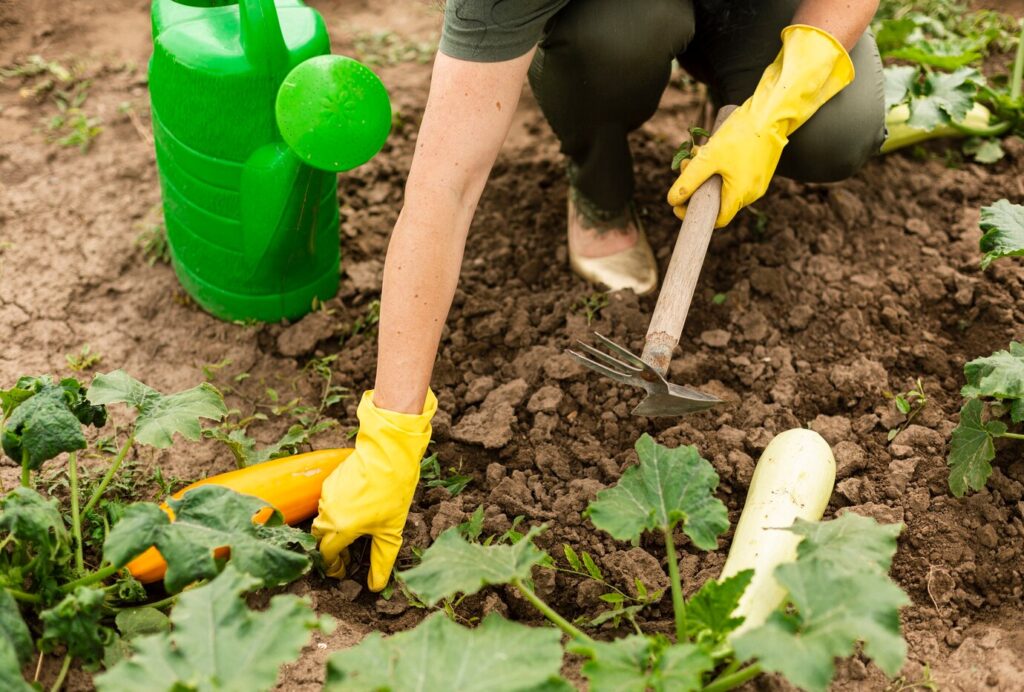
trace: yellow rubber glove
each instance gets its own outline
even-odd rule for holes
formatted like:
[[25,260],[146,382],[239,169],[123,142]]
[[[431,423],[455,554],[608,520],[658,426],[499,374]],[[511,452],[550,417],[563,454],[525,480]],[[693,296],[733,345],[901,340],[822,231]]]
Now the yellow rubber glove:
[[668,200],[680,220],[684,217],[687,202],[696,189],[714,174],[723,178],[721,205],[715,227],[720,228],[728,224],[741,208],[755,201],[765,193],[790,134],[804,123],[824,104],[854,79],[854,67],[844,47],[830,34],[815,27],[804,25],[790,25],[781,32],[783,46],[776,59],[765,71],[753,95],[733,112],[705,145],[695,148],[696,155],[684,163],[679,177],[668,193]]
[[360,424],[354,452],[324,482],[319,503],[319,513],[312,524],[312,534],[318,538],[329,576],[342,579],[346,573],[347,547],[361,535],[370,535],[372,539],[368,585],[371,590],[380,591],[386,586],[402,542],[402,533],[420,474],[420,463],[431,437],[431,420],[437,409],[437,401],[432,391],[428,391],[422,414],[406,414],[379,409],[374,405],[371,390],[363,394],[357,413]]

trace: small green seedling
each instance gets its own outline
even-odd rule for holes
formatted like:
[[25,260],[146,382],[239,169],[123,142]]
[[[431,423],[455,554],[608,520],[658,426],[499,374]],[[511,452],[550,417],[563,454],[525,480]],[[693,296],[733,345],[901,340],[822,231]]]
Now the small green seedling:
[[143,229],[136,238],[136,246],[141,249],[145,260],[150,267],[158,263],[169,264],[171,257],[166,228],[162,220]]
[[94,352],[89,344],[84,344],[77,354],[66,354],[65,358],[69,368],[76,372],[83,372],[92,369],[102,361],[103,356],[99,352]]
[[696,141],[698,137],[710,137],[710,132],[704,128],[697,126],[689,128],[690,139],[681,143],[674,155],[671,164],[671,170],[677,171],[681,169],[683,162],[693,158],[696,154],[697,145]]
[[601,312],[609,303],[609,295],[605,292],[595,292],[578,300],[573,306],[574,310],[578,311],[582,310],[586,318],[588,327],[593,321],[598,318]]
[[437,454],[435,453],[423,458],[420,465],[421,480],[430,488],[439,487],[445,488],[453,497],[461,493],[473,479],[469,476],[461,474],[459,469],[452,467],[448,469],[450,475],[446,477],[442,470]]
[[898,412],[905,416],[904,421],[888,431],[887,438],[890,442],[901,432],[906,429],[927,405],[927,398],[921,378],[917,378],[914,387],[906,392],[894,394],[888,391],[883,393],[885,397],[892,400]]

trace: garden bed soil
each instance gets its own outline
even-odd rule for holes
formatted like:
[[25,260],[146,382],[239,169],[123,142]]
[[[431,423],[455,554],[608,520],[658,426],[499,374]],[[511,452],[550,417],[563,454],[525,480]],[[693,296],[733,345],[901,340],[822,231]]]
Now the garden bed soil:
[[[664,554],[655,540],[633,547],[611,541],[579,516],[588,501],[636,460],[631,446],[644,431],[669,445],[694,444],[721,474],[720,495],[736,520],[757,456],[776,432],[809,424],[834,446],[840,477],[828,514],[849,510],[905,525],[892,575],[913,599],[902,615],[909,651],[905,680],[920,681],[927,665],[944,690],[1018,690],[1024,677],[1024,579],[1024,456],[1013,442],[1000,451],[989,489],[958,500],[947,490],[945,457],[961,401],[962,365],[1024,335],[1024,267],[1013,259],[979,271],[978,208],[1001,197],[1024,202],[1024,142],[1009,140],[1005,159],[989,167],[964,162],[949,168],[940,148],[924,159],[902,154],[872,161],[854,179],[835,185],[804,185],[778,179],[756,209],[714,236],[671,378],[715,394],[728,402],[716,410],[673,421],[630,417],[639,394],[582,370],[564,350],[595,330],[638,351],[655,300],[617,292],[590,325],[581,304],[595,290],[568,270],[564,239],[566,183],[555,140],[527,89],[474,221],[457,294],[432,380],[441,404],[433,432],[440,464],[473,478],[461,495],[423,487],[412,508],[400,563],[483,504],[487,533],[504,532],[516,516],[551,526],[538,542],[558,556],[563,542],[591,553],[608,576],[625,586],[636,577],[657,588],[665,587]],[[381,155],[339,181],[345,275],[339,297],[297,324],[235,325],[211,318],[188,300],[167,264],[149,265],[134,239],[158,220],[160,196],[149,129],[145,67],[149,51],[148,4],[9,0],[0,5],[0,65],[11,65],[34,53],[80,67],[93,81],[83,110],[102,119],[104,128],[87,154],[47,142],[44,122],[56,113],[51,100],[20,97],[17,79],[0,86],[0,320],[7,334],[0,346],[0,383],[9,387],[19,374],[68,373],[65,356],[88,344],[103,357],[98,372],[120,367],[163,391],[190,387],[203,378],[203,365],[221,364],[211,376],[243,413],[265,400],[266,386],[314,402],[320,381],[303,366],[311,359],[336,354],[334,380],[356,394],[372,385],[376,350],[373,329],[350,335],[379,292],[383,253],[399,207],[429,80],[428,60],[377,67],[402,118]],[[289,587],[340,622],[333,634],[320,635],[279,680],[282,690],[319,690],[327,655],[372,631],[399,632],[425,617],[399,593],[387,601],[364,589],[365,567],[344,583],[311,577]],[[634,135],[639,207],[663,269],[679,226],[662,199],[673,177],[667,162],[701,106],[696,90],[672,86],[657,117]],[[390,30],[404,42],[435,40],[441,15],[434,2],[313,1],[328,21],[336,52],[353,54],[355,33]],[[209,441],[161,451],[139,450],[136,477],[143,500],[157,496],[150,472],[191,480],[232,468],[228,451]],[[593,585],[551,574],[537,581],[541,595],[572,616],[600,608]],[[886,432],[902,420],[884,393],[909,389],[920,376],[929,401],[913,424],[889,443]],[[682,542],[682,574],[688,590],[719,574],[729,539],[715,552],[703,554]],[[537,616],[507,590],[493,590],[466,601],[458,610],[467,619],[493,609],[527,621]],[[840,662],[835,690],[881,690],[887,685],[878,669],[855,658]],[[355,396],[330,410],[341,425],[317,438],[317,447],[344,446],[355,423]],[[288,419],[273,416],[249,431],[266,443],[285,430]],[[642,615],[652,630],[670,626],[668,598]],[[749,689],[785,689],[783,682],[764,676]],[[17,483],[17,467],[0,467],[4,488]],[[88,675],[73,670],[70,689],[88,688]]]

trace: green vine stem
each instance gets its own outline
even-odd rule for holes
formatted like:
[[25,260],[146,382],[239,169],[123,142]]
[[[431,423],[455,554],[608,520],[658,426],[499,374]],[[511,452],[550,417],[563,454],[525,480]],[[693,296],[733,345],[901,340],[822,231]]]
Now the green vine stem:
[[584,643],[591,644],[595,641],[556,612],[535,593],[519,579],[512,579],[511,584],[544,616],[568,635]]
[[75,568],[80,575],[84,570],[83,541],[82,542],[81,519],[79,512],[79,489],[78,476],[77,453],[73,452],[69,456],[68,474],[71,509],[72,532],[75,543]]
[[664,531],[666,551],[670,580],[677,642],[685,642],[685,631],[684,627],[685,605],[683,596],[677,555],[672,536],[672,527],[670,526]]
[[1011,439],[1024,440],[1024,434],[1016,433],[1011,433],[1007,432],[996,436]]
[[760,664],[754,663],[747,667],[727,675],[720,676],[703,688],[701,692],[725,692],[733,689],[760,675],[762,671]]
[[68,593],[80,586],[85,586],[100,582],[109,577],[115,575],[119,568],[112,565],[106,567],[84,576],[76,580],[67,583],[61,586],[60,590],[65,593]]
[[27,449],[22,449],[22,456],[21,485],[26,488],[31,487],[30,476],[30,471],[28,465],[28,459],[29,455]]
[[119,469],[132,445],[134,444],[135,438],[133,432],[128,438],[124,445],[119,451],[117,455],[90,499],[83,509],[80,516],[84,517],[90,512],[106,490],[115,475]]
[[32,594],[10,587],[4,587],[7,592],[14,598],[20,601],[38,604],[42,602],[41,596],[37,594]]
[[72,658],[69,653],[64,659],[60,670],[58,676],[50,690],[50,692],[58,692],[63,685],[69,670]]
[[1010,97],[1013,101],[1017,101],[1021,97],[1022,89],[1022,80],[1024,80],[1024,20],[1022,20],[1020,33],[1018,37],[1018,44],[1012,73],[1010,91]]

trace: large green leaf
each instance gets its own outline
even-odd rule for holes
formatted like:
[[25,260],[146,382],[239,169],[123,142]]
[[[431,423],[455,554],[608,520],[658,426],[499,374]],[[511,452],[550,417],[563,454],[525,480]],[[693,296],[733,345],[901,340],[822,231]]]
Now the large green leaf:
[[[757,658],[763,669],[781,673],[791,682],[813,692],[826,690],[834,673],[834,659],[852,654],[858,642],[863,642],[864,651],[886,674],[893,675],[902,667],[907,648],[900,631],[899,608],[909,603],[909,598],[885,574],[895,547],[892,527],[880,525],[872,519],[865,521],[845,516],[830,523],[842,522],[839,528],[809,530],[805,525],[797,531],[805,535],[798,548],[797,561],[777,566],[773,576],[789,592],[789,601],[797,610],[791,614],[780,610],[773,613],[765,624],[736,638],[733,643],[739,659]],[[859,535],[847,544],[840,539],[855,528]],[[860,562],[851,558],[860,553]]]
[[532,529],[524,538],[512,545],[499,544],[486,546],[469,542],[462,536],[456,526],[444,532],[423,554],[420,564],[397,575],[419,598],[429,605],[460,593],[472,594],[489,585],[506,584],[516,579],[525,580],[530,579],[532,567],[539,564],[546,558],[546,554],[534,546],[532,539],[541,529]]
[[952,432],[949,456],[947,462],[950,467],[949,486],[955,496],[962,497],[969,489],[981,491],[992,472],[991,461],[995,456],[993,438],[1001,436],[1007,431],[1006,425],[999,421],[982,422],[983,402],[977,399],[971,399],[961,408],[959,425]]
[[295,453],[299,445],[309,442],[310,431],[299,423],[291,426],[279,440],[258,449],[256,440],[248,436],[244,429],[237,429],[226,432],[217,428],[205,430],[205,435],[226,445],[234,457],[239,467],[251,466],[284,456]]
[[964,367],[966,382],[960,393],[965,397],[970,398],[985,396],[1001,400],[1009,399],[1015,400],[1024,398],[1024,344],[1011,342],[1009,351],[1004,350],[998,351],[989,356],[978,358],[967,363]]
[[816,560],[832,565],[838,570],[858,571],[872,569],[886,574],[889,570],[892,558],[897,548],[897,539],[903,528],[902,524],[880,524],[873,519],[852,512],[848,512],[831,521],[807,521],[798,518],[788,530],[804,537],[798,546],[799,558],[805,560]]
[[0,531],[7,531],[22,545],[31,546],[38,556],[51,567],[66,561],[70,554],[70,538],[55,499],[46,499],[32,489],[17,486],[0,499]]
[[201,434],[200,418],[219,420],[228,412],[220,391],[206,382],[190,389],[168,395],[164,395],[133,378],[120,369],[109,373],[95,376],[88,392],[88,399],[95,404],[125,403],[136,409],[138,415],[135,422],[135,439],[139,442],[159,448],[169,447],[173,442],[173,434],[178,433],[189,440],[198,440]]
[[170,621],[167,615],[154,607],[144,606],[144,607],[124,609],[118,612],[115,621],[118,631],[116,639],[105,647],[103,663],[105,668],[111,668],[121,661],[130,657],[132,651],[131,642],[140,637],[148,635],[165,633],[170,631]]
[[569,647],[572,652],[587,656],[590,660],[582,666],[582,673],[589,680],[591,692],[685,692],[702,689],[702,675],[715,667],[711,657],[700,648],[691,644],[672,645],[662,639],[641,635],[633,635],[609,642],[594,641],[586,643],[574,642]]
[[100,427],[105,424],[106,414],[104,407],[91,405],[85,398],[85,390],[77,380],[70,377],[55,385],[49,376],[33,378],[21,378],[13,389],[3,392],[4,409],[7,416],[2,435],[3,451],[19,464],[25,462],[29,469],[36,470],[42,463],[63,453],[85,448],[86,442],[81,425],[91,424]]
[[137,503],[128,507],[123,518],[112,528],[104,545],[104,557],[119,568],[155,544],[168,564],[164,586],[174,593],[196,580],[214,577],[219,570],[213,553],[217,548],[230,547],[230,561],[240,571],[258,578],[268,586],[291,582],[306,572],[312,563],[308,553],[315,549],[315,539],[306,532],[286,526],[277,510],[263,525],[253,523],[253,516],[267,506],[264,501],[220,486],[208,485],[189,490],[180,500],[169,499],[168,503],[176,518],[173,523],[159,506],[149,503]]
[[886,67],[884,71],[885,89],[885,102],[887,111],[894,106],[903,102],[911,91],[920,73],[917,67],[901,65]]
[[980,248],[984,255],[980,264],[984,270],[996,259],[1009,256],[1024,256],[1024,206],[1010,203],[1007,199],[1000,199],[992,205],[981,207],[980,229],[985,233],[980,240]]
[[280,666],[296,658],[309,640],[311,630],[331,630],[331,620],[316,617],[307,601],[292,595],[277,595],[272,598],[266,611],[250,611],[241,595],[261,585],[260,580],[239,572],[229,564],[218,577],[204,586],[183,593],[171,614],[172,632],[139,637],[131,642],[135,655],[95,678],[96,688],[102,692],[120,692],[124,690],[182,691],[187,690],[215,690],[227,692],[252,692],[273,688]]
[[21,615],[17,602],[6,590],[0,588],[0,688],[12,692],[26,692],[34,689],[25,682],[21,674],[21,667],[28,662],[34,652],[32,637]]
[[101,625],[101,619],[105,616],[104,603],[105,591],[87,586],[79,586],[74,592],[69,594],[55,606],[40,613],[40,618],[44,626],[40,644],[44,651],[52,651],[57,644],[64,644],[69,654],[90,663],[98,661],[103,657],[104,647],[114,639],[114,632],[108,627]]
[[385,638],[378,633],[371,634],[355,647],[333,654],[328,663],[325,692],[361,692],[421,690],[447,690],[463,692],[537,692],[541,690],[566,688],[559,676],[562,660],[559,630],[550,627],[532,628],[506,620],[495,614],[488,615],[478,627],[471,629],[455,624],[440,612],[430,617],[414,629]]
[[742,616],[734,617],[733,613],[754,574],[754,570],[744,570],[720,582],[714,579],[708,579],[686,604],[683,622],[684,632],[691,640],[703,643],[707,642],[713,645],[720,643],[734,630],[741,625],[744,619]]
[[615,487],[600,491],[585,512],[595,526],[619,540],[638,540],[645,530],[669,530],[682,521],[684,531],[698,548],[710,550],[717,546],[717,536],[726,531],[729,525],[726,506],[713,495],[719,480],[711,464],[701,457],[694,446],[671,448],[660,445],[645,433],[635,445],[640,464],[625,471]]
[[972,106],[977,88],[975,81],[980,78],[977,72],[970,68],[962,68],[951,73],[935,72],[928,74],[910,101],[910,116],[907,123],[910,127],[929,130],[952,121],[962,121]]

